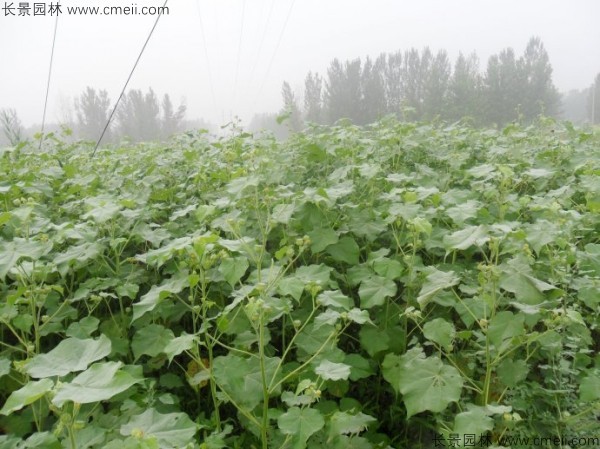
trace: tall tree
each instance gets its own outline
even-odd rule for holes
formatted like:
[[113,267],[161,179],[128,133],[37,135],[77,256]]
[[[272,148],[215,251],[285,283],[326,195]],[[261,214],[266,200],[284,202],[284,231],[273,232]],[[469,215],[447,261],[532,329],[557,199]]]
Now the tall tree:
[[523,72],[522,77],[524,84],[522,91],[522,111],[525,117],[530,120],[535,118],[542,113],[549,116],[557,115],[559,111],[560,97],[557,90],[552,81],[552,68],[549,61],[549,57],[539,37],[532,37],[529,41],[523,55],[520,59],[520,68]]
[[377,120],[387,113],[387,106],[384,76],[386,61],[385,55],[381,54],[373,63],[370,58],[367,58],[362,70],[362,77],[361,81],[362,87],[362,111],[360,121],[361,124],[371,123]]
[[[455,63],[453,72],[448,87],[448,106],[447,117],[452,120],[458,120],[467,116],[474,117],[480,116],[481,105],[481,86],[482,80],[479,71],[479,62],[477,57],[474,53],[467,57],[460,53]],[[481,121],[481,116],[477,119]]]
[[401,112],[403,91],[402,85],[403,81],[402,64],[403,59],[401,50],[394,53],[388,54],[386,61],[384,72],[387,107],[387,112],[398,116]]
[[160,123],[159,114],[160,110],[157,98],[152,88],[144,95],[142,91],[138,89],[132,89],[125,95],[117,112],[117,116],[121,135],[128,137],[135,141],[148,140],[153,140],[158,138],[160,134]]
[[323,87],[323,81],[321,76],[317,73],[309,72],[305,80],[304,99],[304,113],[307,121],[317,123],[322,123],[323,117],[323,95],[322,91]]
[[284,105],[284,112],[289,114],[290,124],[291,129],[296,132],[302,130],[302,121],[301,112],[298,103],[289,83],[285,80],[282,87],[282,93]]
[[598,73],[594,80],[594,84],[587,90],[589,91],[587,104],[588,102],[588,117],[589,123],[594,125],[600,123],[600,73]]
[[167,138],[180,130],[181,123],[186,114],[186,106],[182,103],[175,111],[169,95],[165,94],[162,101],[162,124],[161,122],[162,139]]
[[362,118],[361,113],[362,109],[361,100],[362,96],[361,87],[361,62],[359,58],[342,64],[338,59],[334,59],[328,69],[328,79],[326,84],[325,101],[328,117],[328,122],[332,123],[341,118],[348,118],[356,123],[360,123]]
[[0,124],[4,135],[12,147],[15,146],[24,140],[24,132],[22,124],[15,109],[10,108],[0,110]]
[[427,72],[423,73],[423,102],[422,106],[423,110],[423,118],[427,119],[431,119],[437,116],[445,115],[448,104],[448,88],[450,77],[451,68],[448,56],[446,50],[440,50],[431,60]]
[[414,113],[412,114],[413,118],[419,119],[423,117],[424,88],[425,80],[431,64],[432,56],[430,49],[426,47],[421,54],[414,48],[405,52],[404,57],[402,75],[404,96],[403,94],[404,106],[413,109]]
[[[108,120],[109,115],[110,101],[106,90],[99,90],[97,93],[95,89],[88,86],[84,92],[79,97],[75,99],[75,106],[77,118],[77,131],[80,136],[86,139],[95,140],[99,138]],[[110,129],[109,128],[104,139],[106,141],[110,140]]]
[[488,121],[499,125],[503,125],[509,121],[517,119],[523,102],[524,89],[525,85],[523,78],[523,72],[519,65],[512,48],[507,48],[497,55],[493,55],[489,58],[484,80],[485,107],[484,112]]

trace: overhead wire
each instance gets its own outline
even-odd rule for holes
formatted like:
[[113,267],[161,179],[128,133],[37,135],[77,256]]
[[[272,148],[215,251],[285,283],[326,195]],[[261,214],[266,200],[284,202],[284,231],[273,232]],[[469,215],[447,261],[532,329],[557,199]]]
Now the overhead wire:
[[269,28],[271,18],[274,6],[276,0],[272,0],[270,6],[265,27],[263,31],[261,39],[259,44],[258,51],[255,58],[253,66],[250,73],[250,79],[249,77],[250,82],[253,81],[254,75],[260,59],[260,56],[264,43],[268,28]]
[[[101,134],[98,140],[92,153],[91,158],[95,156],[97,150],[107,130],[128,85],[139,62],[153,34],[162,15],[159,13],[154,23],[146,40],[145,41],[131,70],[120,94],[111,113]],[[163,7],[163,12],[169,0],[165,0]]]
[[245,14],[246,4],[246,0],[242,0],[242,10],[240,30],[238,48],[236,68],[235,74],[232,105],[234,108],[237,97],[237,92],[239,73],[240,62],[244,28]]
[[47,109],[51,79],[53,64],[57,32],[58,22],[58,17],[59,15],[57,11],[52,42],[51,54],[50,59],[47,81],[45,98],[43,112],[41,130],[41,135],[39,145],[39,149],[41,150],[43,139],[43,133],[44,135],[46,117]]
[[269,63],[267,67],[267,70],[259,89],[256,97],[253,104],[253,108],[255,107],[257,102],[261,95],[269,75],[275,58],[283,37],[293,9],[296,0],[292,0],[282,29],[272,55]]
[[197,0],[196,2],[199,18],[202,38],[205,55],[209,79],[209,83],[214,111],[216,114],[217,106],[216,97],[215,92],[212,73],[205,32],[203,23],[202,14],[200,8],[200,0]]

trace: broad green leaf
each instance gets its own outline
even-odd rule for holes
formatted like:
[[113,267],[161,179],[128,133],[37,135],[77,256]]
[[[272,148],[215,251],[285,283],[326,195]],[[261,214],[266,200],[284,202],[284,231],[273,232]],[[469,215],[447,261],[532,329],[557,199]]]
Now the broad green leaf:
[[321,162],[327,159],[327,153],[322,147],[314,143],[310,143],[302,146],[302,151],[304,156],[308,161],[313,162]]
[[178,355],[187,350],[191,350],[196,343],[197,345],[197,339],[194,335],[183,333],[178,337],[174,338],[168,342],[162,351],[168,356],[170,363],[174,357]]
[[345,435],[352,434],[356,435],[366,430],[369,425],[376,422],[376,418],[361,412],[354,414],[338,411],[333,414],[330,419],[330,435]]
[[318,410],[310,408],[305,408],[301,409],[297,407],[292,407],[285,413],[278,418],[278,426],[284,435],[292,435],[294,439],[293,449],[302,449],[306,447],[306,442],[310,436],[322,429],[325,423],[324,418]]
[[27,405],[31,404],[39,399],[52,389],[54,382],[50,379],[43,379],[38,381],[31,381],[21,388],[11,393],[0,411],[0,414],[9,415],[13,412],[21,409]]
[[115,199],[108,196],[101,196],[99,197],[94,197],[86,199],[85,202],[88,207],[88,212],[82,216],[83,220],[91,219],[98,223],[103,223],[115,217],[121,209],[120,205],[113,200]]
[[326,380],[346,380],[350,375],[351,371],[351,367],[343,363],[337,363],[331,362],[327,360],[323,360],[315,369],[315,373],[321,377]]
[[327,442],[327,445],[321,447],[328,449],[374,449],[375,446],[368,439],[364,437],[353,435],[338,435],[338,436],[331,441],[332,442]]
[[232,257],[224,259],[221,263],[219,267],[219,271],[224,277],[227,282],[233,287],[242,277],[246,272],[249,267],[249,262],[247,258],[243,256],[239,256],[237,257]]
[[305,285],[304,281],[292,275],[284,277],[277,285],[277,290],[280,295],[285,296],[290,296],[296,300],[299,301],[304,291]]
[[362,237],[370,242],[373,242],[387,230],[387,226],[382,217],[381,214],[377,213],[369,208],[367,208],[360,210],[354,209],[349,211],[349,221],[348,228],[352,233],[358,237]]
[[417,298],[417,301],[422,309],[432,300],[435,295],[441,291],[456,285],[461,281],[453,271],[444,272],[446,271],[441,271],[433,267],[428,267],[426,271],[427,275]]
[[178,219],[187,215],[191,212],[196,210],[197,205],[196,204],[192,204],[182,209],[180,209],[174,212],[169,219],[169,221],[175,221]]
[[322,251],[330,245],[337,243],[339,238],[338,233],[333,230],[329,228],[320,228],[307,233],[311,240],[311,249],[313,253],[317,253]]
[[365,264],[355,266],[351,267],[347,270],[346,275],[349,286],[354,287],[358,286],[362,282],[370,278],[373,274],[372,270]]
[[452,249],[457,250],[465,250],[472,246],[480,247],[484,245],[489,239],[486,226],[480,225],[478,226],[469,226],[461,230],[445,236],[443,239],[444,244],[448,250]]
[[390,338],[388,334],[375,327],[369,326],[363,326],[359,332],[359,337],[362,348],[372,357],[373,357],[378,353],[389,349]]
[[325,197],[335,201],[341,198],[350,194],[354,191],[354,186],[352,180],[346,180],[344,181],[332,186],[325,189]]
[[320,285],[323,287],[327,287],[329,283],[330,276],[333,269],[323,264],[318,265],[314,265],[303,266],[299,267],[294,274],[294,277],[304,282],[304,284],[315,283]]
[[295,204],[277,204],[273,209],[271,216],[272,219],[278,223],[287,224],[291,218],[295,210]]
[[170,260],[177,251],[190,247],[193,243],[193,239],[190,235],[185,237],[177,238],[165,244],[159,248],[148,251],[147,253],[136,256],[137,259],[151,266],[160,267]]
[[584,248],[585,252],[580,253],[579,260],[580,258],[580,270],[592,276],[600,277],[600,244],[594,243],[588,243]]
[[162,414],[152,407],[139,415],[133,416],[127,424],[121,426],[120,431],[121,435],[127,436],[141,432],[146,437],[152,436],[156,438],[159,444],[161,449],[176,449],[183,448],[192,443],[197,430],[197,425],[184,413],[172,413]]
[[466,173],[475,178],[490,178],[496,171],[496,166],[489,164],[483,164],[481,165],[475,166],[467,170],[466,169]]
[[11,367],[11,360],[5,357],[1,357],[0,360],[0,377],[10,373]]
[[135,321],[148,312],[152,311],[158,304],[161,301],[173,294],[179,293],[189,286],[189,281],[186,273],[180,273],[176,276],[166,280],[159,285],[154,285],[146,294],[141,297],[139,302],[133,304],[133,316],[132,321]]
[[306,354],[310,354],[311,355],[316,353],[320,350],[330,347],[335,346],[335,339],[331,338],[335,330],[334,326],[326,325],[319,326],[315,323],[311,323],[299,334],[295,341],[295,345]]
[[351,298],[345,295],[339,290],[328,290],[320,293],[317,298],[317,302],[326,307],[332,307],[346,310],[347,311],[351,309],[354,304]]
[[544,246],[555,241],[560,235],[560,229],[558,225],[547,220],[539,220],[534,223],[529,225],[524,228],[526,235],[527,242],[528,242],[537,254],[539,254]]
[[102,335],[97,339],[86,339],[68,338],[60,342],[54,349],[49,352],[35,356],[26,366],[26,371],[31,377],[38,378],[42,378],[56,376],[63,376],[69,373],[85,370],[90,364],[109,355],[111,351],[111,343],[108,337]]
[[59,267],[59,270],[63,276],[68,272],[70,265],[83,266],[87,263],[96,259],[103,251],[103,246],[97,242],[86,242],[79,245],[71,246],[64,252],[57,254],[52,261]]
[[92,316],[88,316],[80,320],[79,322],[73,323],[69,326],[66,332],[66,337],[72,337],[81,339],[85,339],[89,337],[92,333],[98,329],[99,322],[100,322],[98,318]]
[[438,344],[443,348],[447,348],[451,345],[456,333],[454,325],[442,318],[437,318],[427,322],[423,326],[423,335],[429,340]]
[[38,432],[40,433],[35,433],[25,440],[23,446],[20,446],[19,449],[35,449],[39,448],[48,449],[63,449],[64,447],[58,439],[53,433],[47,432]]
[[532,268],[519,258],[515,258],[500,265],[501,272],[499,286],[506,291],[513,293],[518,302],[530,305],[538,304],[544,301],[545,297],[544,292],[550,290],[555,289],[556,287],[534,277]]
[[370,318],[369,313],[367,310],[363,310],[356,308],[354,308],[347,313],[347,317],[349,320],[361,325],[365,323],[372,323]]
[[453,433],[463,436],[466,435],[476,435],[478,437],[493,429],[494,425],[494,421],[491,417],[487,416],[483,408],[479,407],[473,407],[469,410],[456,415]]
[[342,237],[338,242],[327,247],[327,251],[332,257],[332,258],[338,262],[343,262],[349,265],[357,265],[359,262],[360,248],[354,239],[350,237]]
[[523,335],[525,333],[524,322],[524,314],[518,314],[516,315],[509,311],[503,311],[496,314],[489,323],[487,333],[491,342],[499,352],[503,352],[510,347],[510,340],[515,337]]
[[373,261],[373,269],[377,274],[386,278],[390,280],[396,280],[403,274],[404,270],[402,265],[399,261],[387,258],[383,258]]
[[579,397],[582,402],[591,402],[600,399],[600,376],[596,373],[592,373],[582,379],[579,389],[580,396]]
[[15,238],[14,241],[8,242],[0,242],[0,280],[4,280],[8,272],[23,258],[34,260],[37,260],[51,251],[53,246],[52,242],[43,242],[36,240],[28,240],[19,238]]
[[147,355],[154,357],[163,352],[168,344],[175,338],[172,330],[168,329],[161,325],[155,324],[151,324],[138,330],[133,337],[131,344],[132,351],[136,360],[143,355]]
[[324,325],[335,325],[340,318],[341,313],[331,309],[327,309],[326,311],[320,314],[316,317],[314,322],[315,324],[315,330]]
[[433,228],[431,223],[426,219],[422,217],[416,217],[408,221],[417,233],[422,233],[430,236]]
[[385,298],[391,297],[395,295],[397,291],[397,287],[394,281],[378,276],[372,276],[372,277],[362,282],[359,289],[359,294],[362,308],[370,308],[383,305],[385,302]]
[[239,177],[233,180],[227,185],[226,190],[231,194],[237,197],[241,196],[244,190],[249,187],[255,187],[259,185],[260,179],[255,176],[251,176],[247,177]]
[[525,360],[516,360],[506,359],[498,366],[497,373],[500,380],[504,385],[512,388],[520,384],[527,376],[529,368]]
[[143,381],[141,370],[134,376],[130,370],[119,369],[123,366],[121,362],[106,362],[95,364],[82,373],[75,377],[71,382],[63,384],[59,387],[57,392],[52,401],[55,404],[60,407],[67,401],[77,402],[83,404],[97,402],[107,400],[120,393],[126,390],[136,383]]
[[375,373],[369,362],[369,360],[363,357],[358,354],[347,354],[344,359],[344,363],[350,366],[351,372],[349,378],[350,380],[355,381],[365,378],[369,377]]
[[480,202],[475,200],[468,200],[465,202],[457,205],[453,207],[448,208],[445,212],[453,221],[459,225],[461,225],[466,221],[477,216],[478,210],[482,207]]
[[[249,410],[253,409],[262,402],[263,397],[262,386],[262,373],[261,366],[257,358],[244,358],[229,354],[230,355],[216,357],[213,362],[213,367],[212,371],[215,377],[217,383],[236,403]],[[264,363],[267,384],[270,384],[280,360],[278,357],[270,358],[266,357]]]
[[199,223],[203,224],[205,223],[207,218],[214,214],[216,210],[215,206],[209,205],[201,205],[196,208],[195,215],[196,218]]
[[394,390],[402,394],[409,418],[414,415],[425,411],[440,412],[446,409],[449,404],[459,400],[463,384],[463,380],[456,368],[444,364],[438,357],[431,357],[425,358],[423,353],[419,350],[413,350],[401,356],[390,354],[386,355],[382,365],[383,376],[392,386]]

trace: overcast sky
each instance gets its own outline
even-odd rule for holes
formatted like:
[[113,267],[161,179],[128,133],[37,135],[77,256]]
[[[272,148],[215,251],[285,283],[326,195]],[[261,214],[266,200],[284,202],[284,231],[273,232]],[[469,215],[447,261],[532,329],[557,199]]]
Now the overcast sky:
[[[510,45],[520,55],[532,35],[542,38],[554,69],[554,82],[561,91],[589,86],[600,69],[600,0],[230,0],[169,0],[170,14],[162,17],[130,84],[130,88],[154,88],[157,94],[169,93],[176,103],[185,100],[188,118],[204,118],[218,125],[227,122],[233,113],[247,122],[255,112],[277,111],[281,106],[281,84],[285,79],[300,92],[308,70],[324,73],[333,57],[347,59],[429,45],[433,51],[446,48],[453,60],[459,52],[479,54],[482,71],[489,56]],[[106,89],[112,101],[116,99],[155,19],[151,16],[96,16],[66,15],[65,6],[161,6],[163,0],[105,0],[79,1],[62,1],[63,14],[59,16],[53,73],[50,89],[47,122],[57,122],[64,119],[76,96],[88,86]],[[14,107],[26,125],[41,122],[54,24],[53,17],[6,17],[0,2],[0,108]]]

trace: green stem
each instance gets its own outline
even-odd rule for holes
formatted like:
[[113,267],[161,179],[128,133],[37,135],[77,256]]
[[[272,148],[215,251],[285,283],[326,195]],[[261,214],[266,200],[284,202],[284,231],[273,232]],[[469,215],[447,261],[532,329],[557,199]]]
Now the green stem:
[[269,394],[269,387],[267,384],[265,363],[264,344],[264,329],[263,314],[261,311],[259,325],[259,359],[263,393],[263,405],[261,429],[261,440],[263,449],[268,449],[268,436],[267,431],[269,423],[268,420]]

